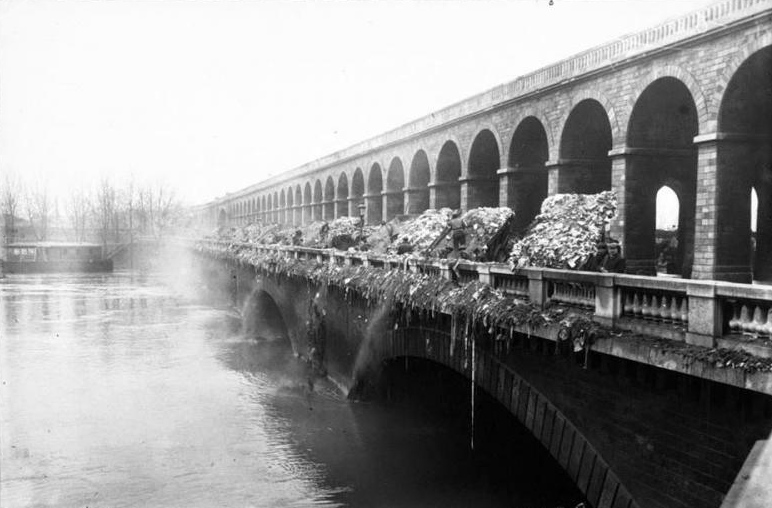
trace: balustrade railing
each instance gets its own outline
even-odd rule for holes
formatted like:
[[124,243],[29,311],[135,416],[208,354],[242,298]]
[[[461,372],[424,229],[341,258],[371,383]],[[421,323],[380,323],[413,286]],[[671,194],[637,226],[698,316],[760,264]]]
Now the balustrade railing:
[[455,269],[460,284],[478,280],[503,291],[506,295],[535,303],[568,306],[593,311],[596,319],[615,328],[655,334],[661,337],[714,346],[717,339],[739,335],[772,339],[772,286],[763,286],[618,274],[602,274],[564,270],[529,268],[512,271],[507,265],[464,261],[457,264],[451,260],[406,259],[296,246],[261,246],[207,240],[198,243],[210,248],[249,248],[258,254],[279,253],[283,256],[340,266],[368,266],[390,270],[406,270],[448,278]]
[[686,325],[688,321],[688,298],[685,294],[656,290],[658,289],[632,288],[622,287],[622,317],[634,319],[641,319],[662,324],[675,325]]
[[592,283],[559,281],[550,280],[548,283],[548,297],[550,302],[554,302],[576,307],[587,308],[595,308],[595,288]]
[[717,295],[721,302],[720,308],[723,312],[722,332],[729,334],[740,334],[744,336],[772,339],[772,286],[753,286],[749,287],[739,284],[727,284],[717,288]]

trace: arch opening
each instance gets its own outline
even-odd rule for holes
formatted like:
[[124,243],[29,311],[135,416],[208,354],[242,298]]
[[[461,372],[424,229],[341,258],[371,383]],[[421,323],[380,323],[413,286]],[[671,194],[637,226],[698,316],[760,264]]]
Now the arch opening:
[[293,225],[297,226],[302,224],[303,216],[303,197],[301,187],[299,183],[296,187],[295,192],[294,205],[295,207],[293,215]]
[[458,148],[455,143],[447,140],[441,149],[437,160],[435,178],[432,186],[435,193],[435,208],[440,208],[447,207],[455,209],[460,208],[461,204],[460,184],[459,179],[461,175],[461,160]]
[[387,174],[386,197],[386,220],[390,220],[395,217],[404,213],[404,171],[402,163],[399,158],[394,158],[389,167]]
[[364,178],[362,168],[357,168],[354,173],[352,180],[352,184],[351,193],[353,201],[349,209],[350,215],[359,217],[360,213],[358,209],[359,205],[364,205]]
[[412,215],[418,215],[430,207],[430,192],[429,188],[430,176],[430,169],[427,155],[424,150],[419,150],[414,156],[410,167],[409,178],[409,185],[406,209],[406,213]]
[[322,219],[323,205],[323,193],[321,180],[317,179],[314,185],[313,197],[312,206],[312,221],[317,221]]
[[560,145],[560,167],[556,192],[570,192],[590,194],[611,189],[611,160],[608,155],[612,145],[612,132],[607,112],[599,102],[593,99],[585,99],[577,104],[572,110],[563,129]]
[[[671,212],[678,218],[674,243],[677,247],[674,252],[669,252],[671,265],[667,272],[687,278],[691,276],[694,246],[697,173],[697,152],[693,140],[698,133],[698,118],[696,106],[691,93],[684,83],[672,76],[656,80],[647,86],[635,103],[629,122],[627,141],[626,173],[624,193],[624,206],[625,228],[623,234],[628,272],[652,275],[657,272],[661,245],[657,229],[659,190],[666,185],[677,197],[678,209]],[[665,190],[662,196],[663,206],[670,195]]]
[[275,301],[267,291],[258,289],[254,291],[249,295],[244,304],[242,328],[247,337],[275,342],[281,342],[290,343],[288,330],[280,309]]
[[508,165],[510,174],[507,180],[507,205],[515,212],[515,227],[519,229],[527,227],[540,211],[541,204],[548,194],[548,179],[545,164],[549,156],[549,150],[546,132],[541,122],[533,116],[524,119],[517,127],[514,133],[508,156]]
[[368,224],[377,224],[382,220],[383,214],[383,180],[381,166],[375,162],[371,168],[368,177],[367,185],[366,208],[366,219]]
[[348,179],[346,173],[341,173],[338,183],[337,190],[336,217],[344,217],[349,215],[348,208],[348,200],[349,194]]
[[309,224],[313,221],[312,214],[312,190],[310,182],[307,182],[305,186],[304,193],[303,209],[302,220],[301,224]]
[[490,130],[485,129],[478,133],[473,142],[470,150],[468,172],[465,182],[466,208],[470,209],[480,207],[499,207],[499,182],[497,172],[500,168],[500,152],[496,138]]
[[335,211],[335,185],[332,176],[328,176],[325,183],[323,211],[322,219],[325,220],[330,221],[334,219]]
[[[772,120],[772,46],[768,46],[752,54],[740,65],[728,84],[720,105],[718,120],[718,131],[730,138],[717,144],[717,171],[722,203],[731,204],[731,213],[717,214],[717,243],[716,256],[721,264],[732,266],[747,266],[753,280],[772,283]],[[752,233],[751,202],[748,198],[753,188],[756,192],[755,234]]]
[[683,252],[679,240],[679,205],[680,201],[675,191],[667,185],[663,185],[657,192],[656,197],[656,240],[657,274],[679,274],[682,262]]

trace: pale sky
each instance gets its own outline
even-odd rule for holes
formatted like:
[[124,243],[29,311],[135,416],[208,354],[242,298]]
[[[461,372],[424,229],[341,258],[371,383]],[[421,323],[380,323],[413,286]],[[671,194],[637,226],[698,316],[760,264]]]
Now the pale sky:
[[189,204],[202,203],[346,147],[583,50],[709,4],[712,0],[553,0],[517,0],[287,1],[0,0],[0,172],[45,179],[59,193],[78,185],[91,185],[105,175],[117,180],[161,181],[175,186]]

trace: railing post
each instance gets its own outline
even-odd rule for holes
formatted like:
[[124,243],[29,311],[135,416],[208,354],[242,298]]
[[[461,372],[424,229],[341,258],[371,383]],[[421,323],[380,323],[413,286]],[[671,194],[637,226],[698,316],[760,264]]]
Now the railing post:
[[716,295],[716,285],[712,282],[706,282],[690,281],[687,286],[688,306],[688,330],[685,337],[686,343],[708,347],[715,347],[716,340],[722,333],[722,310]]
[[547,294],[546,285],[547,281],[543,278],[543,270],[538,269],[525,268],[528,278],[528,292],[530,301],[539,307],[543,307],[545,303]]
[[478,274],[478,278],[479,282],[487,284],[492,286],[492,280],[490,272],[490,267],[486,265],[480,264],[476,264],[475,266]]
[[621,291],[615,284],[615,276],[612,274],[600,274],[596,276],[595,287],[595,313],[594,317],[595,321],[608,326],[614,327],[622,312]]
[[444,263],[439,266],[440,275],[443,280],[451,280],[452,278],[450,269],[448,265]]
[[362,266],[367,267],[371,266],[370,265],[370,261],[368,256],[366,255],[364,255],[361,257],[362,261]]

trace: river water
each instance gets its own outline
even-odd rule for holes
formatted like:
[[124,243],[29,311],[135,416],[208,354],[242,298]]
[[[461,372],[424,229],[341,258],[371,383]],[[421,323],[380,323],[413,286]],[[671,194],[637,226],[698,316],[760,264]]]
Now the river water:
[[[551,492],[548,469],[535,475],[548,478],[541,483],[528,479],[514,486],[504,475],[480,473],[485,470],[506,471],[508,462],[526,463],[528,458],[515,452],[492,463],[469,449],[468,425],[407,404],[381,402],[351,403],[324,382],[308,389],[304,365],[294,358],[288,344],[262,342],[243,335],[230,309],[207,302],[190,274],[169,276],[119,271],[111,274],[12,275],[0,280],[0,376],[2,380],[0,423],[0,505],[4,507],[261,507],[304,506],[442,507],[483,506],[555,507],[561,499]],[[533,475],[533,463],[526,468]]]

